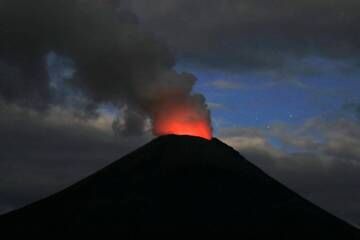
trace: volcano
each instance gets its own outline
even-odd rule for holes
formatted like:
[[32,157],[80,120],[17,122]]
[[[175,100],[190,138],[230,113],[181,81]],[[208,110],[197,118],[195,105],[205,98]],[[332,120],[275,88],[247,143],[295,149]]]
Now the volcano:
[[314,237],[325,239],[360,239],[358,230],[354,227],[314,205],[267,175],[230,147],[216,139],[208,140],[196,137],[168,135],[158,138],[85,179],[54,195],[0,217],[0,232],[14,235],[32,236],[46,236],[50,238],[64,236],[102,234],[113,234],[120,239],[139,239],[156,236],[168,239],[182,239],[192,237],[216,239],[307,239]]

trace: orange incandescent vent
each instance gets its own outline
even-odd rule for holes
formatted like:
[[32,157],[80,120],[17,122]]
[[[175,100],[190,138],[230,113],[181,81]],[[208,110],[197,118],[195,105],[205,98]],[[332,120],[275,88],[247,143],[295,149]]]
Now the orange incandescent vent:
[[166,135],[170,134],[183,135],[188,135],[200,137],[210,140],[212,139],[212,130],[211,126],[210,121],[207,114],[199,112],[197,109],[190,106],[173,106],[169,109],[166,109],[166,111],[161,111],[156,113],[153,119],[153,130],[155,135]]

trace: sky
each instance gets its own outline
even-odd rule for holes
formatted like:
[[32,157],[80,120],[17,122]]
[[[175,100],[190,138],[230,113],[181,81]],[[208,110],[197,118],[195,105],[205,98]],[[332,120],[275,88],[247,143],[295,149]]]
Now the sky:
[[7,212],[56,192],[103,167],[154,138],[150,125],[162,103],[190,102],[207,121],[209,110],[215,136],[236,149],[250,161],[281,182],[321,207],[355,225],[360,225],[360,60],[360,35],[358,28],[360,21],[360,3],[356,0],[296,0],[292,1],[278,0],[155,0],[113,0],[41,1],[4,0],[0,5],[0,177],[0,212]]

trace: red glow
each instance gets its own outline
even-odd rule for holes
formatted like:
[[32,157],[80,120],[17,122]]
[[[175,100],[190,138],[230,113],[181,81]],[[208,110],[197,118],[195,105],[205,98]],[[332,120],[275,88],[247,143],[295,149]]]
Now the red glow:
[[201,137],[210,140],[212,137],[212,131],[211,126],[206,114],[201,114],[195,109],[188,106],[180,106],[182,107],[177,106],[157,113],[154,117],[154,121],[153,130],[156,135],[165,135],[169,134],[184,135],[188,135]]

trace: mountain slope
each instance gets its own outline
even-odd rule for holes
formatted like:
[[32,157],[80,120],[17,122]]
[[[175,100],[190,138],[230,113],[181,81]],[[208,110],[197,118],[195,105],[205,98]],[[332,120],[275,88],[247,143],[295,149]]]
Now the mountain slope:
[[[203,238],[236,237],[256,238],[275,237],[279,239],[300,239],[316,236],[329,239],[360,239],[356,229],[305,200],[268,176],[241,156],[238,152],[216,139],[209,141],[195,137],[183,136],[163,136],[152,141],[146,145],[78,183],[50,197],[8,214],[0,217],[0,230],[15,234],[52,234],[63,235],[80,234],[119,233],[124,239],[133,238],[141,238],[156,232],[171,239],[183,238],[189,234],[199,234]],[[165,235],[168,231],[173,235]]]

